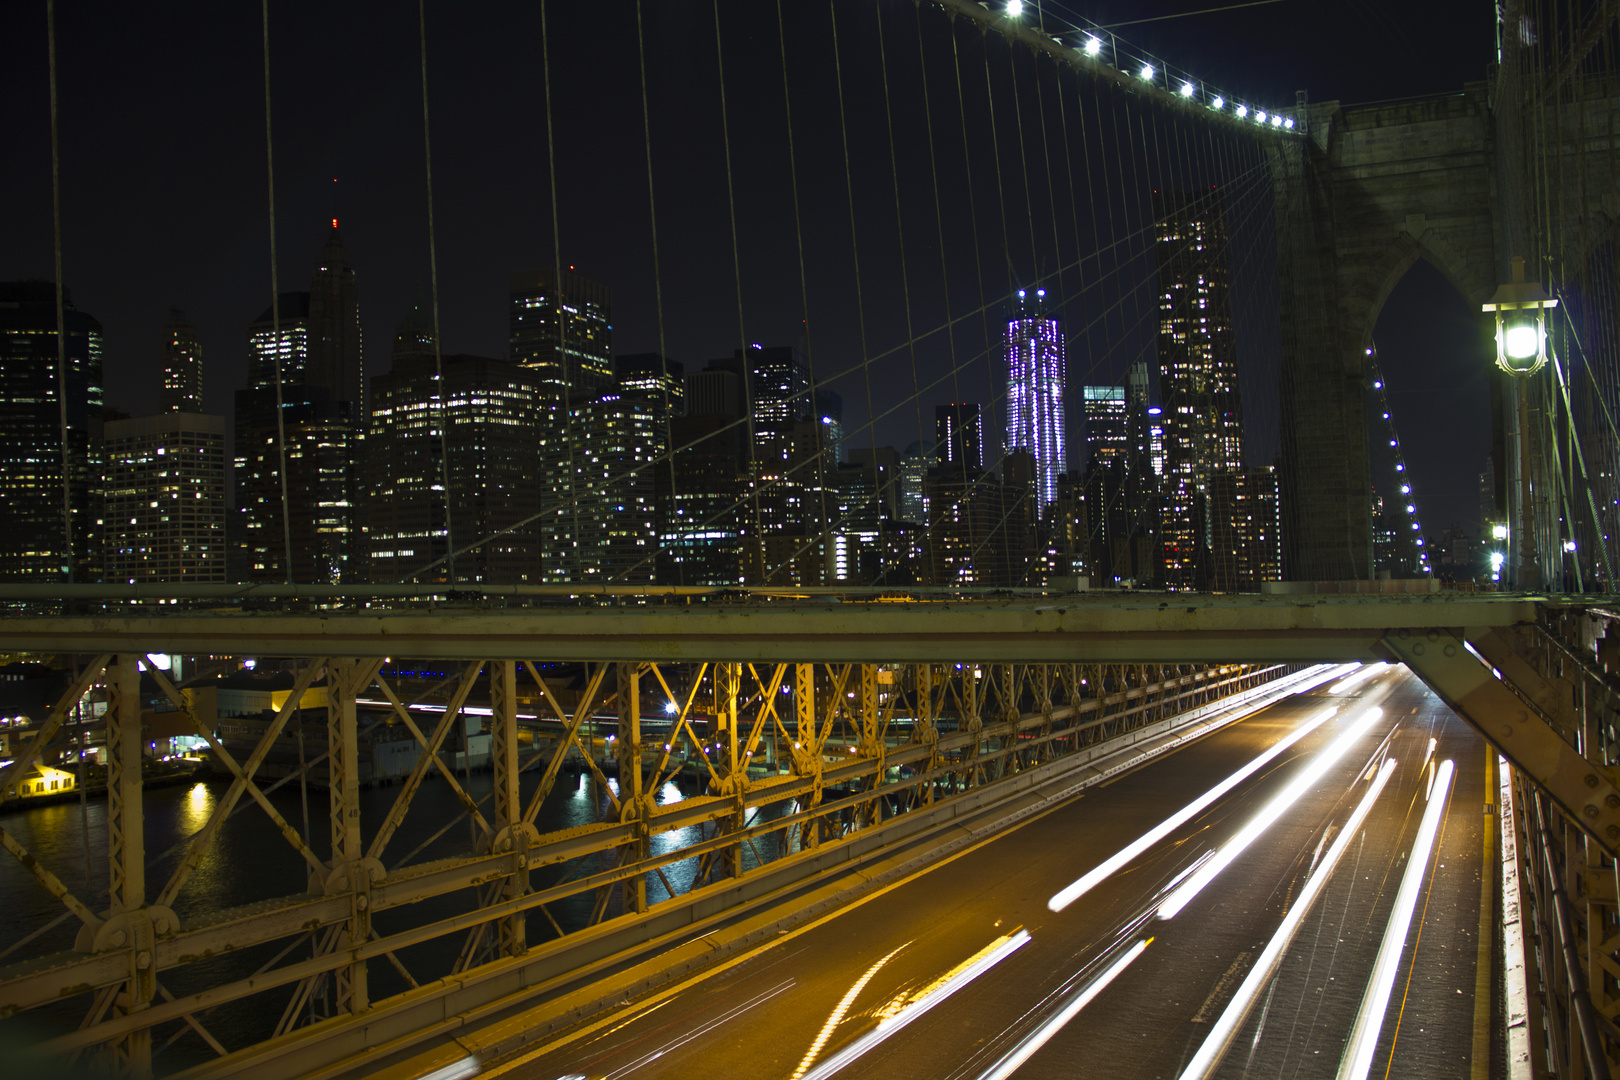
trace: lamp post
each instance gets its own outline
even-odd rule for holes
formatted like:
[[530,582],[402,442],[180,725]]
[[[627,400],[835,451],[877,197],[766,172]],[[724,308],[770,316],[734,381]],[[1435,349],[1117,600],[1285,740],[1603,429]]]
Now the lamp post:
[[1547,360],[1546,310],[1556,307],[1558,300],[1549,296],[1538,281],[1525,281],[1523,257],[1511,259],[1512,281],[1502,284],[1482,309],[1495,314],[1497,366],[1512,378],[1517,405],[1519,436],[1517,443],[1520,498],[1520,516],[1517,547],[1518,577],[1516,583],[1521,590],[1535,590],[1540,586],[1539,562],[1530,496],[1529,461],[1528,379],[1543,367]]

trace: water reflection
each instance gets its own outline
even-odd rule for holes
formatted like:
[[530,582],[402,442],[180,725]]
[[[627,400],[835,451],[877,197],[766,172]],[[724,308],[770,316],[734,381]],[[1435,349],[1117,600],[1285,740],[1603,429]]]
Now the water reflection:
[[188,791],[178,807],[178,821],[182,829],[187,833],[193,833],[205,827],[214,810],[217,800],[215,794],[207,783],[198,780]]

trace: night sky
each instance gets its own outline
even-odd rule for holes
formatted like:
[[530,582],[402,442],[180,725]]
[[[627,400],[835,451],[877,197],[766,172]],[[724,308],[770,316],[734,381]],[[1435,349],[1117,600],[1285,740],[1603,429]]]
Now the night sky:
[[[1102,120],[1065,149],[1057,124],[1082,121],[1081,86],[1045,65],[1044,100],[1032,102],[1027,50],[1017,58],[905,0],[836,0],[838,57],[824,0],[783,0],[796,163],[790,167],[776,5],[767,0],[720,0],[726,110],[722,129],[715,4],[696,0],[643,0],[659,273],[654,275],[635,3],[610,0],[547,5],[559,238],[553,234],[539,3],[430,3],[427,24],[440,313],[445,351],[505,356],[507,273],[559,260],[614,288],[616,353],[663,349],[692,369],[747,342],[799,343],[808,306],[812,362],[844,397],[848,428],[884,413],[857,441],[904,444],[931,430],[934,403],[994,396],[978,307],[1038,278],[1069,300],[1071,419],[1081,383],[1111,381],[1150,343],[1150,317],[1128,265],[1083,257],[1139,226],[1145,190],[1158,183],[1229,182],[1241,202],[1241,152],[1203,160],[1121,148]],[[104,324],[107,403],[136,416],[156,408],[160,328],[174,304],[199,326],[205,354],[205,408],[227,414],[246,373],[246,324],[268,305],[270,295],[260,5],[242,2],[58,6],[64,273],[76,304]],[[337,216],[359,281],[368,373],[386,371],[394,329],[430,280],[416,4],[348,5],[272,0],[271,39],[280,288],[305,289],[330,219]],[[1118,28],[1119,37],[1258,107],[1292,106],[1295,90],[1350,103],[1460,90],[1495,58],[1491,2],[1289,1]],[[1476,517],[1478,475],[1489,447],[1485,366],[1464,304],[1438,274],[1421,265],[1394,292],[1376,332],[1419,500],[1432,528]],[[0,35],[0,88],[6,107],[6,162],[0,173],[0,280],[53,277],[45,4],[9,5]],[[1275,453],[1274,298],[1243,296],[1237,318],[1254,464]],[[1217,6],[1220,0],[1039,4],[1024,5],[1059,35],[1076,14],[1103,25]],[[1237,286],[1273,273],[1262,213],[1235,243]],[[952,69],[953,43],[966,76],[966,146]],[[729,134],[737,239],[734,255],[724,134]],[[831,378],[877,355],[870,374]],[[897,215],[888,120],[902,189]],[[797,234],[804,234],[806,286],[801,294]],[[854,229],[843,164],[848,137]],[[1076,194],[1109,175],[1103,195]],[[929,168],[929,118],[939,163]]]

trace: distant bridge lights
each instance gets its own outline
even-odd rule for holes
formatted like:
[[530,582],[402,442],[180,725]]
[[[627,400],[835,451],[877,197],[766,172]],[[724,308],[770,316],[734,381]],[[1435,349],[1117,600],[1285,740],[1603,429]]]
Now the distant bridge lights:
[[1195,88],[1191,82],[1182,82],[1180,89],[1180,96],[1184,98],[1191,98],[1195,92]]
[[1239,104],[1236,109],[1236,115],[1240,118],[1245,118],[1248,114],[1248,109],[1246,105]]
[[1007,16],[1011,18],[1020,18],[1023,12],[1023,5],[1022,0],[1007,0],[1005,11]]
[[1146,63],[1141,68],[1139,72],[1139,77],[1144,80],[1150,81],[1154,78],[1155,70],[1151,63]]
[[1225,99],[1221,96],[1217,95],[1210,103],[1211,107],[1216,110],[1222,110],[1225,105]]
[[1084,44],[1083,49],[1086,55],[1093,57],[1097,57],[1100,53],[1102,45],[1101,40],[1095,36],[1088,36]]

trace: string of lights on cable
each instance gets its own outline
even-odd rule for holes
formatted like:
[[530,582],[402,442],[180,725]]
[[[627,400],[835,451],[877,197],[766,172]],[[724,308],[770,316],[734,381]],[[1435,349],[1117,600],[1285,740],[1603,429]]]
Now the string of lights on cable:
[[1417,554],[1417,568],[1424,573],[1433,573],[1433,568],[1428,561],[1428,547],[1419,522],[1411,478],[1394,423],[1385,380],[1378,366],[1376,349],[1369,347],[1366,351],[1368,370],[1372,377],[1372,388],[1377,397],[1377,406],[1384,424],[1383,436],[1391,449],[1394,460],[1394,487],[1398,494],[1409,531],[1417,534],[1414,538]]
[[[1212,111],[1225,114],[1247,124],[1294,133],[1297,125],[1296,118],[1278,109],[1270,109],[1232,98],[1187,72],[1125,42],[1100,24],[1035,0],[1003,0],[1002,15],[1025,30],[1044,35],[1072,52],[1071,62],[1112,70],[1175,96],[1192,105],[1200,105]],[[1042,25],[1030,25],[1030,20],[1038,17]],[[1056,32],[1047,26],[1056,25]]]

